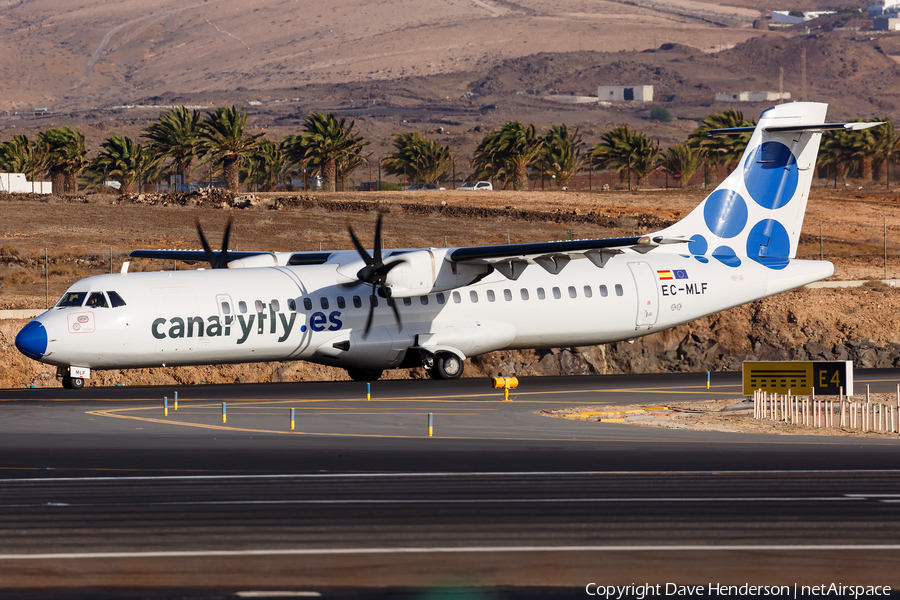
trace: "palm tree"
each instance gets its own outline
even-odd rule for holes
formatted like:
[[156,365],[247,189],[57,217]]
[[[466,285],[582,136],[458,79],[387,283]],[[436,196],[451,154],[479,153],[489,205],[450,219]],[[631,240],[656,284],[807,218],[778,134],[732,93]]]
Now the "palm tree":
[[121,186],[119,192],[123,194],[133,192],[135,184],[153,171],[154,164],[158,165],[162,156],[154,156],[150,149],[128,137],[122,136],[112,136],[101,143],[101,152],[91,163],[88,173],[90,178],[96,182],[110,179],[119,182]]
[[584,159],[581,152],[583,144],[578,128],[570,135],[566,125],[553,125],[548,133],[544,137],[544,145],[542,151],[543,168],[545,177],[549,175],[555,180],[558,186],[566,186],[569,180],[576,175]]
[[277,145],[263,136],[259,141],[257,148],[250,158],[250,177],[263,187],[263,191],[271,191],[284,182],[290,170],[291,165],[288,155],[289,145],[286,140]]
[[643,133],[635,133],[626,126],[621,126],[601,134],[601,141],[592,148],[591,153],[592,158],[597,166],[603,169],[610,169],[620,174],[620,179],[624,178],[622,174],[624,170],[627,174],[630,190],[632,173],[637,178],[636,185],[640,186],[645,178],[660,168],[659,160],[660,156],[659,144]]
[[211,155],[222,163],[226,186],[231,191],[236,192],[239,188],[240,164],[242,160],[249,158],[256,149],[258,139],[264,134],[246,135],[244,133],[247,117],[246,111],[240,110],[235,106],[229,107],[221,107],[208,114],[201,125],[202,130],[200,142],[200,149]]
[[395,136],[393,144],[397,151],[386,156],[383,163],[386,173],[396,175],[404,175],[415,180],[433,184],[449,172],[453,164],[450,146],[442,146],[437,142],[423,136],[418,132],[409,132]]
[[45,146],[47,167],[52,179],[54,192],[77,193],[77,177],[88,164],[86,157],[88,152],[85,145],[85,137],[77,130],[66,126],[48,130],[40,134],[39,143]]
[[686,144],[680,144],[670,147],[666,153],[666,168],[670,173],[681,172],[680,187],[684,188],[691,178],[700,168],[702,161],[701,152],[695,148]]
[[487,134],[476,149],[473,160],[473,168],[476,172],[475,178],[504,179],[504,187],[512,181],[516,190],[527,190],[529,168],[534,165],[544,143],[543,137],[537,136],[534,125],[523,126],[520,122],[510,121],[503,125],[500,130]]
[[304,127],[305,131],[299,135],[291,138],[291,158],[305,169],[312,168],[314,173],[322,176],[326,191],[335,191],[339,170],[342,177],[346,177],[356,168],[366,160],[361,153],[362,148],[369,143],[353,132],[354,121],[347,125],[344,118],[337,119],[333,114],[316,113],[306,116]]
[[194,160],[202,155],[200,143],[202,132],[202,118],[199,110],[190,111],[186,107],[182,106],[159,114],[159,121],[151,124],[144,128],[146,138],[150,139],[154,147],[155,153],[162,157],[171,159],[175,172],[179,175],[182,187],[189,181],[191,167]]
[[844,181],[848,167],[853,160],[854,148],[854,141],[851,136],[852,132],[845,130],[836,130],[829,133],[823,137],[818,158],[820,163],[834,173],[834,185],[836,189],[838,178]]
[[714,166],[717,173],[720,164],[728,170],[732,163],[739,160],[745,149],[750,137],[750,133],[738,133],[710,136],[709,132],[715,129],[725,129],[755,126],[755,121],[744,119],[742,112],[732,109],[721,112],[712,113],[702,120],[702,124],[689,135],[687,145],[699,150],[707,166]]
[[872,159],[872,164],[873,180],[879,180],[881,177],[881,169],[884,168],[886,175],[886,187],[890,188],[890,165],[898,154],[898,148],[900,148],[900,134],[896,133],[892,121],[888,116],[877,120],[883,122],[883,125],[877,126],[872,129],[872,134],[874,138],[874,151]]
[[33,185],[38,176],[42,176],[46,168],[46,146],[34,141],[30,141],[24,134],[14,136],[7,142],[0,144],[0,171],[16,173],[23,173],[28,174]]

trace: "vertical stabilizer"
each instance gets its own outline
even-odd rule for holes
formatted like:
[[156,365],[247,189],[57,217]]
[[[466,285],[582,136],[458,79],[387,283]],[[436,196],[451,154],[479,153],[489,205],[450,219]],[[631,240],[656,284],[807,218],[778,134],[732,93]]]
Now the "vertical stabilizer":
[[[764,111],[735,170],[685,218],[659,233],[665,236],[690,238],[689,250],[692,255],[707,255],[727,265],[736,266],[747,258],[774,269],[783,269],[796,254],[822,132],[819,128],[802,126],[824,124],[827,104],[799,102],[774,106]],[[791,132],[780,128],[797,128]]]

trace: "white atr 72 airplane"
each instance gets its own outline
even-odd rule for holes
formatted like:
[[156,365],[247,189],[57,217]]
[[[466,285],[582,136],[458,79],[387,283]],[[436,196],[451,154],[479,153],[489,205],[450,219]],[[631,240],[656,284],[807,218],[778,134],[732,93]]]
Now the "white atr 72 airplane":
[[212,251],[200,230],[204,251],[138,250],[130,256],[210,262],[211,270],[127,273],[127,262],[122,273],[90,277],[74,283],[55,306],[28,323],[16,336],[16,348],[32,359],[57,366],[64,388],[81,388],[94,370],[206,364],[304,360],[346,369],[353,380],[377,379],[385,369],[425,366],[434,378],[451,379],[461,376],[465,358],[497,350],[592,345],[634,338],[829,277],[834,269],[830,262],[795,259],[821,135],[827,129],[862,129],[874,123],[824,123],[827,104],[791,102],[764,111],[757,126],[721,132],[753,131],[738,167],[684,219],[656,233],[635,237],[476,247],[381,250],[379,216],[373,253],[366,251],[350,229],[355,250],[327,252],[228,252],[228,228],[221,251]]

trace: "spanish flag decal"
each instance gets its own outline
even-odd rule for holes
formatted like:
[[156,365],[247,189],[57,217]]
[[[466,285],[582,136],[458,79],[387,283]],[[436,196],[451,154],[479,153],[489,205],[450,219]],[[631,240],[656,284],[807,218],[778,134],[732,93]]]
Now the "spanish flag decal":
[[657,273],[660,280],[670,280],[674,279],[673,275],[671,271],[672,270],[658,270]]

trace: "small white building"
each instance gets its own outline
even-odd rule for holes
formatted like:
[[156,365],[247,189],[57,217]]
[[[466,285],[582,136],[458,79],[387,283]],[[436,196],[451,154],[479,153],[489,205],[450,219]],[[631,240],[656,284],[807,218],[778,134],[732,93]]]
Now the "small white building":
[[877,17],[873,19],[873,29],[877,31],[900,31],[900,18],[892,17]]
[[807,11],[803,13],[803,16],[790,15],[790,11],[773,11],[771,16],[773,24],[792,25],[801,23],[826,15],[834,14],[834,11]]
[[641,86],[598,86],[598,101],[614,102],[619,101],[653,102],[653,85],[643,85]]
[[28,182],[25,174],[19,173],[0,173],[0,192],[19,193],[27,193],[52,194],[52,182]]
[[768,102],[780,100],[787,100],[791,98],[791,94],[787,92],[782,93],[769,91],[755,92],[744,91],[736,93],[718,93],[714,96],[716,101],[729,102]]

